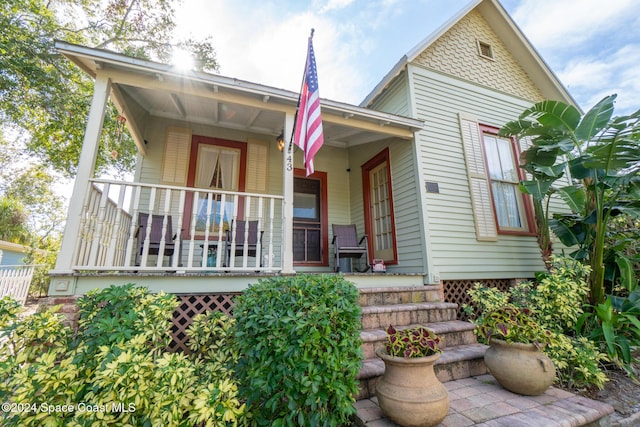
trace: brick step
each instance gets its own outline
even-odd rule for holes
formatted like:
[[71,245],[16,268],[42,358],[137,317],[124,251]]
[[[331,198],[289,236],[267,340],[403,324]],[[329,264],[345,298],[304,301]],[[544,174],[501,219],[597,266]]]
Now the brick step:
[[440,301],[440,286],[436,285],[426,285],[417,287],[400,287],[378,288],[364,288],[360,289],[360,294],[359,301],[361,306],[375,306],[401,304],[428,302],[436,302]]
[[[434,369],[436,375],[441,382],[446,382],[484,374],[488,372],[484,360],[484,354],[488,346],[476,343],[444,348],[441,357],[435,362]],[[380,359],[375,357],[364,360],[360,370],[356,377],[359,382],[359,393],[356,400],[369,398],[375,396],[375,388],[377,383],[384,373],[384,362]]]
[[[443,322],[420,324],[415,324],[404,326],[397,326],[399,330],[421,326],[433,331],[442,339],[441,347],[443,348],[476,343],[476,338],[473,332],[475,325],[471,323],[457,320],[452,320]],[[382,329],[375,329],[371,330],[363,330],[360,335],[363,343],[362,348],[365,359],[375,358],[375,352],[384,347],[387,340],[386,331]]]
[[362,329],[366,330],[381,329],[386,329],[389,325],[398,326],[406,326],[414,324],[421,324],[441,322],[456,320],[457,316],[457,304],[452,303],[434,302],[422,302],[418,303],[413,303],[386,305],[366,306],[362,307]]

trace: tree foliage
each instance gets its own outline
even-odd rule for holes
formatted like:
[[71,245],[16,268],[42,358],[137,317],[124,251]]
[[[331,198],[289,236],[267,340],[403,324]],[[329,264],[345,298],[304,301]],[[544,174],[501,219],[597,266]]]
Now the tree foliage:
[[[215,52],[208,39],[203,41],[185,40],[173,42],[175,7],[179,2],[167,0],[54,0],[47,2],[43,0],[4,0],[0,12],[0,124],[27,131],[30,137],[26,148],[48,165],[68,176],[74,176],[77,167],[87,114],[91,100],[93,83],[80,69],[55,51],[53,42],[58,39],[87,46],[113,50],[140,58],[168,61],[175,47],[191,50],[196,55],[199,68],[206,70],[217,70]],[[135,159],[135,148],[128,133],[122,132],[117,120],[118,113],[111,103],[106,115],[97,165],[98,169],[109,169],[122,172],[130,170]]]
[[[533,145],[521,155],[522,167],[530,174],[531,180],[522,183],[521,187],[539,201],[556,193],[567,205],[571,213],[561,214],[557,213],[551,218],[546,218],[549,227],[564,244],[578,249],[571,255],[591,265],[590,290],[590,302],[595,305],[605,302],[605,250],[608,228],[612,219],[622,214],[638,218],[640,213],[640,111],[621,117],[613,117],[615,94],[604,98],[583,115],[574,107],[558,101],[543,101],[525,110],[518,120],[506,124],[501,130],[502,135],[515,135],[521,138],[530,137]],[[573,181],[563,186],[563,177],[568,170]]]
[[26,217],[26,213],[24,208],[17,200],[0,196],[0,240],[8,241],[14,243],[23,244],[28,242],[29,236],[29,232],[25,225]]
[[46,273],[53,268],[60,245],[65,213],[64,200],[53,191],[55,179],[50,170],[40,164],[29,164],[27,153],[21,153],[19,145],[7,143],[0,134],[0,240],[5,240],[25,245],[28,249],[23,263],[37,266],[32,279],[30,294],[42,296],[46,293],[49,279]]

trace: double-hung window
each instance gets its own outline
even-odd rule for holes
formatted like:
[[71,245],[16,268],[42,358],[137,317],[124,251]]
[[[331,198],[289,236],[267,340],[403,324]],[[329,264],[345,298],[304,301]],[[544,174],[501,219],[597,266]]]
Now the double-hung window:
[[496,130],[485,126],[480,126],[482,134],[482,140],[487,166],[487,172],[490,184],[494,210],[497,224],[499,231],[527,232],[528,228],[524,197],[518,188],[520,177],[516,154],[517,152],[514,139],[499,137]]

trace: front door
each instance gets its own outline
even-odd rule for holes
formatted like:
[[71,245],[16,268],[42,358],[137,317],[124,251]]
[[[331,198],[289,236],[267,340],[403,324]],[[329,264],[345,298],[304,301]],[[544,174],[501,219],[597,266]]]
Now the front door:
[[295,265],[327,265],[327,246],[326,205],[326,173],[318,172],[309,177],[304,177],[304,170],[301,174],[297,169],[294,181],[293,248],[293,257]]
[[365,228],[369,244],[369,251],[373,259],[381,259],[390,264],[397,263],[397,254],[394,221],[394,214],[389,157],[389,150],[385,149],[362,166],[364,203],[365,207]]

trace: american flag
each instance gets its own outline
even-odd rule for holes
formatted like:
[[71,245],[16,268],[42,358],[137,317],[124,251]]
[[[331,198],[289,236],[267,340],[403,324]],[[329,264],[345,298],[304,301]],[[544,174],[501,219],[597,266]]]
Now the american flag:
[[314,173],[314,166],[313,159],[315,155],[321,147],[324,141],[321,116],[316,63],[312,42],[313,29],[308,41],[308,50],[303,81],[295,125],[294,138],[294,143],[304,152],[304,163],[306,170],[306,175],[308,176]]

